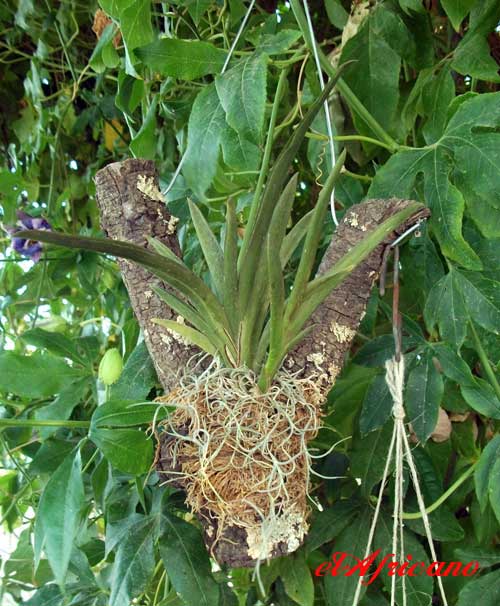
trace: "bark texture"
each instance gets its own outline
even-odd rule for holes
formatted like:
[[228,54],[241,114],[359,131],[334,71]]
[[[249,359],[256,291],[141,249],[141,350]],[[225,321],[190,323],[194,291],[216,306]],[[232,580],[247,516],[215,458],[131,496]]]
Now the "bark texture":
[[[325,398],[342,368],[366,309],[372,288],[380,273],[383,253],[386,246],[418,220],[429,215],[429,210],[423,209],[401,226],[373,251],[365,261],[361,264],[335,289],[315,312],[308,323],[313,329],[286,358],[285,364],[287,368],[304,376],[315,376]],[[393,198],[394,199],[371,199],[353,206],[345,216],[336,231],[319,267],[317,275],[322,275],[345,254],[385,220],[407,207],[410,201]]]
[[[148,248],[147,237],[154,237],[170,248],[176,255],[180,257],[180,248],[176,232],[177,219],[168,212],[159,190],[157,171],[152,161],[131,159],[121,162],[113,163],[98,171],[95,178],[97,199],[100,211],[101,224],[109,238],[129,241]],[[145,341],[162,385],[168,391],[174,387],[178,370],[186,365],[187,360],[198,352],[197,348],[188,346],[152,323],[153,318],[175,319],[176,315],[164,302],[157,297],[152,289],[153,285],[169,289],[143,268],[126,260],[119,259],[118,262],[133,308],[143,332]]]
[[[379,274],[385,245],[428,212],[422,211],[410,219],[373,252],[328,298],[318,309],[311,320],[313,330],[285,359],[286,367],[305,376],[315,375],[325,396],[341,370],[366,307],[373,285]],[[140,160],[128,160],[110,165],[98,172],[96,178],[97,195],[103,227],[110,238],[127,240],[148,247],[146,237],[153,236],[165,244],[180,257],[179,243],[175,231],[175,219],[171,217],[158,190],[157,174],[152,162]],[[131,301],[162,384],[168,393],[175,385],[177,372],[197,350],[151,326],[153,318],[175,318],[175,313],[154,294],[150,285],[161,283],[145,270],[120,259],[119,264]],[[339,226],[318,270],[320,275],[383,221],[405,207],[410,202],[392,198],[391,200],[369,200],[351,208]],[[207,510],[199,515],[207,547],[220,563],[233,567],[251,566],[256,563],[248,554],[247,530],[239,527],[219,528]],[[172,459],[167,455],[170,436],[161,436],[157,459],[157,469],[167,477],[172,477]],[[279,543],[272,556],[287,555],[287,545]],[[182,489],[182,483],[171,482]],[[216,535],[220,539],[214,543]]]

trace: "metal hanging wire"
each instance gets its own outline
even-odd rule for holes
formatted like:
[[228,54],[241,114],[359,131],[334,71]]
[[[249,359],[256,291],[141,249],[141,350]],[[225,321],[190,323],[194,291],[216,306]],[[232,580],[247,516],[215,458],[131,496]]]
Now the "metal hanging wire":
[[[322,70],[315,36],[311,17],[308,2],[308,0],[303,0],[304,8],[315,62],[321,90],[323,91],[325,87],[325,84]],[[331,164],[332,170],[335,165],[336,160],[335,153],[333,129],[328,99],[326,99],[324,103],[324,109],[331,159]],[[336,213],[334,198],[334,189],[332,189],[330,200],[330,210],[333,221],[336,226],[338,226],[338,221]]]

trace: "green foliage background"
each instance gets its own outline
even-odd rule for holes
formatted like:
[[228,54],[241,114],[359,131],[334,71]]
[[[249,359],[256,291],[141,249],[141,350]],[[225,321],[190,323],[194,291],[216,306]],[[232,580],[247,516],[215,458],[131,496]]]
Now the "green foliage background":
[[[383,363],[392,353],[389,295],[373,294],[349,361],[329,397],[325,426],[314,446],[322,452],[346,437],[316,468],[322,476],[314,480],[312,527],[305,545],[296,554],[262,568],[265,595],[261,595],[248,570],[215,570],[210,564],[196,523],[184,509],[182,494],[162,485],[152,471],[153,441],[147,430],[157,406],[147,403],[161,392],[113,259],[89,253],[50,248],[38,264],[19,259],[4,236],[0,261],[0,367],[1,525],[19,538],[15,552],[3,559],[2,604],[124,606],[131,602],[152,605],[281,604],[351,606],[354,589],[353,577],[314,577],[311,572],[335,550],[362,554],[391,429],[390,403],[383,375]],[[339,214],[365,197],[412,197],[429,205],[433,216],[421,234],[403,246],[401,264],[403,327],[407,366],[406,406],[417,439],[414,454],[428,505],[452,493],[430,516],[441,560],[480,561],[479,576],[444,578],[450,605],[499,604],[500,420],[500,147],[499,36],[500,6],[496,0],[393,1],[362,3],[328,0],[310,4],[325,72],[339,61],[356,60],[337,88],[332,107],[338,142],[348,147],[348,164],[336,192]],[[94,2],[9,0],[0,6],[0,137],[1,141],[0,194],[4,225],[15,224],[17,208],[47,218],[55,229],[87,235],[100,234],[92,180],[96,170],[110,162],[134,156],[154,159],[166,186],[184,152],[184,169],[167,197],[171,212],[180,218],[180,235],[187,263],[202,275],[207,271],[188,216],[187,197],[197,201],[214,230],[221,228],[227,196],[235,197],[241,225],[245,223],[258,174],[271,105],[281,70],[288,69],[286,93],[280,107],[273,157],[283,146],[302,112],[320,92],[316,71],[303,34],[300,3],[257,2],[227,73],[219,74],[246,8],[242,1],[176,0],[167,4],[145,0],[102,0],[99,5],[112,20],[97,38],[91,27],[98,7]],[[323,118],[318,117],[297,159],[301,183],[293,213],[296,220],[312,208],[329,163]],[[120,379],[107,390],[97,379],[98,364],[109,347],[118,347],[126,363]],[[429,561],[421,520],[407,519],[405,540],[415,560]],[[427,606],[435,587],[432,577],[414,578],[407,606]],[[391,490],[389,486],[374,547],[390,552]],[[365,592],[364,606],[388,605],[388,579],[382,577]],[[452,421],[442,442],[433,433],[438,417]],[[412,487],[406,488],[405,511],[417,509]],[[326,245],[333,229],[329,223],[324,229]]]

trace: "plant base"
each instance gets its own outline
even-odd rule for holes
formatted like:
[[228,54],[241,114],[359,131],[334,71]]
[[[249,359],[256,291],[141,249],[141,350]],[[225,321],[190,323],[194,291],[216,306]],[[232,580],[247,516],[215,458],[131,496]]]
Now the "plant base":
[[307,530],[309,475],[311,460],[306,445],[317,433],[320,426],[320,394],[312,380],[297,378],[283,370],[278,373],[272,387],[264,394],[259,392],[254,374],[246,369],[229,369],[213,364],[200,374],[186,372],[177,388],[159,400],[175,410],[170,417],[159,425],[161,432],[157,467],[163,479],[185,489],[186,502],[203,524],[207,547],[219,563],[231,566],[252,566],[260,561],[292,552],[300,546]]

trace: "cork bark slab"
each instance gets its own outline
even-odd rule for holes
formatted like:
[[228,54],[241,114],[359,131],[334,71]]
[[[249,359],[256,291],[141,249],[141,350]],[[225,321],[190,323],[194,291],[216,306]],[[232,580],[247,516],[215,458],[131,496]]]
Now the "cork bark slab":
[[[95,182],[102,227],[110,238],[125,240],[148,248],[147,237],[154,237],[170,248],[176,255],[180,257],[180,248],[176,232],[177,219],[169,213],[158,188],[158,175],[153,162],[144,160],[130,159],[125,161],[111,164],[96,173]],[[152,323],[153,318],[175,319],[176,315],[152,290],[153,285],[169,289],[146,270],[126,260],[117,260],[136,316],[144,334],[144,338],[161,383],[167,391],[174,387],[178,370],[184,367],[189,359],[198,352],[197,348],[188,346],[184,343]]]
[[[373,252],[327,299],[316,311],[310,321],[313,326],[312,331],[285,359],[286,367],[305,376],[315,376],[325,397],[343,366],[357,329],[365,311],[372,287],[379,274],[385,245],[429,212],[425,210],[413,216]],[[180,257],[180,249],[175,231],[176,221],[167,210],[158,188],[157,174],[153,162],[141,160],[128,160],[107,166],[96,174],[96,186],[102,226],[110,238],[127,240],[146,247],[148,235],[157,238]],[[164,286],[147,271],[120,259],[119,264],[130,299],[161,382],[167,393],[175,386],[177,373],[198,350],[154,328],[152,318],[175,319],[175,313],[155,295],[151,288],[153,284]],[[350,209],[337,229],[318,271],[320,275],[380,223],[408,205],[409,201],[397,199],[384,200],[368,200]],[[249,541],[245,529],[233,526],[219,529],[207,510],[198,516],[203,528],[206,546],[219,563],[233,567],[252,566],[256,563],[248,554]],[[164,454],[168,451],[166,440],[173,438],[161,435],[158,452],[157,469],[165,478],[173,470],[170,458]],[[289,551],[286,544],[279,544],[272,557],[286,555]],[[214,544],[214,537],[219,534],[220,539]]]
[[[360,323],[364,315],[373,285],[379,276],[384,248],[416,221],[429,215],[429,210],[423,209],[404,223],[382,243],[336,288],[318,308],[307,324],[313,327],[311,331],[286,358],[284,363],[287,368],[304,376],[315,376],[325,397],[335,382],[336,378],[344,366],[345,358],[350,349]],[[412,201],[393,198],[391,199],[371,199],[351,207],[336,230],[317,272],[318,276],[323,274],[354,246],[385,220],[408,206]]]

